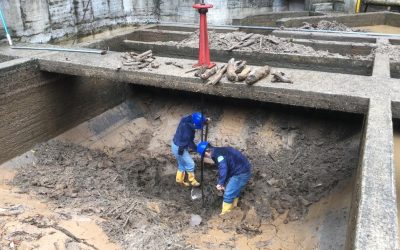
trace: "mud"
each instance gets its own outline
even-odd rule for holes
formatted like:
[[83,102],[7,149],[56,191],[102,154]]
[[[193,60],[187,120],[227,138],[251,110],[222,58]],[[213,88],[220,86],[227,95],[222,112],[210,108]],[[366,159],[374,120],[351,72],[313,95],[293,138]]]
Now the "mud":
[[[350,56],[344,56],[337,53],[331,53],[327,51],[313,49],[312,47],[294,43],[288,38],[281,38],[271,35],[264,35],[256,34],[249,39],[255,39],[255,43],[242,47],[236,50],[251,52],[274,53],[296,54],[301,55],[308,55],[325,57],[330,56],[330,57],[345,58]],[[249,34],[242,32],[220,33],[209,31],[209,45],[211,49],[227,50],[239,42]],[[162,44],[164,44],[181,46],[198,47],[199,36],[199,32],[196,31],[186,39],[179,42],[170,41]]]
[[364,32],[364,30],[359,28],[352,28],[345,25],[346,24],[339,23],[336,21],[332,21],[322,20],[315,24],[311,24],[307,22],[305,22],[304,21],[303,26],[299,27],[302,29],[317,30],[324,30],[337,31],[356,32]]
[[[206,166],[204,187],[207,201],[203,210],[200,201],[190,201],[190,191],[175,184],[175,160],[170,152],[169,145],[180,116],[200,108],[190,97],[138,92],[132,99],[132,105],[125,105],[129,109],[135,109],[134,113],[139,114],[126,123],[110,126],[116,132],[112,140],[107,132],[90,136],[85,135],[82,128],[68,132],[69,143],[62,137],[36,146],[33,150],[36,159],[33,164],[19,168],[13,183],[24,191],[52,201],[60,208],[74,208],[82,215],[95,215],[105,220],[100,222],[107,235],[127,249],[152,249],[160,247],[174,249],[195,248],[193,241],[186,241],[183,232],[189,229],[190,214],[199,214],[203,220],[199,230],[208,230],[213,217],[219,214],[222,200],[216,193],[215,186],[217,171],[210,163]],[[229,223],[229,218],[225,218],[225,222],[220,230],[251,236],[262,234],[261,225],[279,218],[286,223],[305,218],[311,205],[330,193],[340,181],[350,179],[357,165],[361,125],[361,118],[351,118],[339,114],[317,115],[311,112],[248,104],[211,99],[206,101],[205,110],[212,120],[209,139],[216,146],[231,145],[244,152],[252,163],[254,174],[241,199],[239,213],[252,211],[246,223]],[[91,125],[105,121],[100,116],[87,124]],[[126,141],[115,140],[121,135]],[[200,159],[196,156],[197,165]],[[80,136],[72,136],[76,132]]]

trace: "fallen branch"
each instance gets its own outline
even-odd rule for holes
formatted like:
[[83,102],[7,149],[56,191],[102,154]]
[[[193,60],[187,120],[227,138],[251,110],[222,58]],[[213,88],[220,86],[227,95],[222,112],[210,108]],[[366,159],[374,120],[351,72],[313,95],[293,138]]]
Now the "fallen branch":
[[201,79],[206,80],[212,76],[213,75],[217,73],[218,68],[219,67],[215,66],[212,68],[207,70],[202,74],[200,75]]
[[79,238],[72,234],[71,232],[64,228],[57,225],[53,225],[49,226],[63,233],[75,241],[79,243],[82,243],[88,246],[93,248],[94,249],[98,250],[98,248],[91,244],[86,242],[86,240],[82,239]]
[[271,80],[271,82],[278,82],[289,83],[293,83],[293,81],[283,72],[277,71],[272,73],[273,77]]
[[270,68],[269,66],[265,66],[256,69],[250,72],[250,73],[247,77],[245,81],[246,81],[246,84],[251,85],[252,85],[261,79],[267,76],[270,72]]
[[249,66],[245,66],[245,68],[241,71],[242,72],[238,74],[238,81],[244,81],[247,77],[251,71],[251,67]]
[[199,68],[198,69],[195,73],[194,75],[195,77],[199,77],[208,69],[206,67],[202,66]]
[[233,82],[237,80],[237,74],[235,72],[235,62],[234,58],[231,58],[228,62],[227,66],[227,70],[225,71],[227,71],[226,75],[227,73],[227,78],[228,80]]
[[148,59],[147,58],[152,56],[152,50],[147,50],[149,51],[143,52],[143,53],[136,56],[135,59],[138,61],[143,61],[144,59]]
[[215,75],[207,82],[207,85],[215,85],[220,81],[227,69],[227,66],[229,65],[224,65],[223,67],[219,69]]
[[236,61],[235,64],[235,73],[238,74],[246,67],[247,63],[248,62],[244,61],[240,60],[241,61]]

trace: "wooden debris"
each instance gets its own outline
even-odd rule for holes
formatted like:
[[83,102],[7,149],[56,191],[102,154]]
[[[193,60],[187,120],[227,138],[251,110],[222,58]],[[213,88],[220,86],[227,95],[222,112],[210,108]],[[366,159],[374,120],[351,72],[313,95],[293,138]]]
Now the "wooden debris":
[[273,77],[271,80],[271,82],[278,82],[289,83],[293,83],[293,81],[283,72],[277,71],[272,73]]
[[[134,67],[137,69],[141,69],[146,67],[152,62],[156,59],[152,56],[152,52],[153,51],[149,50],[140,54],[139,54],[135,52],[127,52],[122,55],[122,64],[123,66]],[[118,69],[116,70],[120,70],[120,68]]]
[[227,68],[227,78],[228,80],[233,82],[237,80],[237,74],[235,72],[235,60],[236,59],[232,58],[228,61]]
[[247,77],[251,71],[251,67],[249,66],[245,66],[245,68],[241,71],[242,72],[238,74],[238,81],[244,81]]
[[0,216],[5,216],[20,215],[18,214],[24,213],[25,209],[24,209],[23,205],[16,205],[6,208],[0,208]]
[[156,69],[160,67],[160,63],[154,62],[151,63],[151,68],[152,68]]
[[207,85],[215,85],[220,81],[227,69],[228,65],[224,65],[223,67],[218,70],[216,74],[211,77],[207,83]]
[[175,66],[179,68],[183,68],[183,65],[177,62],[173,61],[166,61],[165,64],[167,65],[171,65]]
[[202,67],[195,67],[195,68],[185,71],[185,74],[196,71],[200,68]]
[[244,41],[250,38],[255,34],[252,33],[250,33],[246,35],[240,40],[243,41]]
[[270,68],[269,66],[265,66],[256,69],[250,72],[250,73],[247,77],[245,81],[247,85],[252,85],[261,79],[267,76],[270,72]]
[[202,74],[200,75],[201,79],[206,80],[212,76],[213,75],[217,73],[218,68],[219,67],[215,66],[212,68],[207,70]]
[[244,61],[240,60],[241,61],[236,61],[235,64],[235,73],[237,74],[241,73],[244,68],[246,67],[247,63],[248,62]]
[[151,57],[152,57],[152,52],[153,51],[149,50],[145,52],[136,56],[135,59],[138,61],[143,61],[148,58]]
[[247,47],[255,43],[258,37],[259,36],[252,36],[255,35],[251,33],[242,38],[242,40],[238,43],[229,48],[228,51],[233,51],[231,50],[238,49],[243,47]]
[[200,77],[207,69],[207,68],[203,66],[199,68],[198,69],[195,73],[194,76],[196,77]]

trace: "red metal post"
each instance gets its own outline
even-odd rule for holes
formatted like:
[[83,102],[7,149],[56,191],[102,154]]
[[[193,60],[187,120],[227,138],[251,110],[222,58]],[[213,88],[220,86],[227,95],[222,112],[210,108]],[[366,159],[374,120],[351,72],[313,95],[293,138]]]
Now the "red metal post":
[[208,11],[208,9],[213,7],[213,5],[211,4],[206,4],[202,3],[200,4],[195,4],[194,3],[193,8],[198,9],[198,11],[200,15],[200,24],[199,45],[199,56],[198,63],[193,66],[194,67],[205,66],[203,67],[211,68],[215,66],[215,63],[210,62],[210,56],[208,40],[207,19],[206,14]]

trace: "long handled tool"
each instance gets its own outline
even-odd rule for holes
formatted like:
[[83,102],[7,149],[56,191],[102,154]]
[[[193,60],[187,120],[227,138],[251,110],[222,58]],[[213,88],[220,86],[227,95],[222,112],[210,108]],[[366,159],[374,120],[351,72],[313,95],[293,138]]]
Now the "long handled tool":
[[3,15],[3,13],[1,9],[0,10],[0,18],[2,22],[6,35],[8,41],[10,46],[12,46],[13,45],[10,34],[9,33],[5,19]]
[[[205,206],[204,191],[204,184],[203,186],[204,178],[204,155],[205,154],[201,155],[201,161],[200,165],[201,173],[200,181],[201,185],[199,191],[199,187],[193,187],[191,191],[191,196],[192,200],[202,199],[202,204],[203,208]],[[202,127],[201,134],[201,141],[207,141],[208,133],[208,124],[204,124],[206,125]],[[204,112],[204,97],[202,94],[201,99],[201,113],[202,117],[205,117]]]

